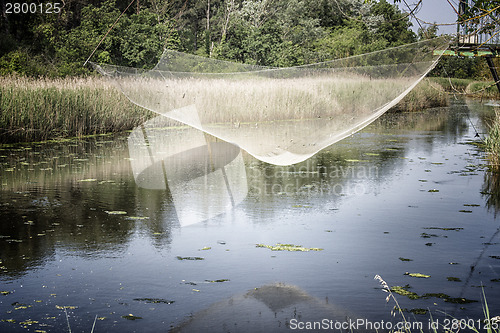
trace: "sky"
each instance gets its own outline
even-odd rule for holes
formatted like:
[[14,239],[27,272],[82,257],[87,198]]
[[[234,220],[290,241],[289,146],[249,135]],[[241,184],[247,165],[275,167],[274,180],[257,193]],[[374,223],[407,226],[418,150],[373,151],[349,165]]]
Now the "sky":
[[[418,18],[427,22],[446,23],[452,23],[456,21],[457,17],[456,13],[450,5],[447,0],[422,0],[421,9],[415,14]],[[456,25],[449,26],[439,26],[438,34],[442,34],[446,33],[449,34],[456,33]],[[412,9],[419,0],[406,0],[406,2]],[[419,26],[414,18],[412,21],[413,25],[412,29],[417,32]],[[403,0],[399,5],[402,10],[408,12],[408,10]],[[450,0],[456,9],[458,6],[458,0]],[[424,26],[426,24],[420,23]]]

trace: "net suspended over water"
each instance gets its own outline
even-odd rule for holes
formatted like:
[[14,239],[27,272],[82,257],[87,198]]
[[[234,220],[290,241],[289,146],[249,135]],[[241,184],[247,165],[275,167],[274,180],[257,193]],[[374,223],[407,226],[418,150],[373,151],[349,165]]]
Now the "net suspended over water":
[[437,38],[390,49],[316,64],[285,68],[272,68],[224,61],[201,57],[169,50],[165,51],[157,65],[151,70],[147,70],[107,65],[94,65],[100,73],[113,79],[121,91],[135,104],[198,129],[223,140],[235,144],[262,161],[278,165],[289,165],[305,160],[322,149],[362,129],[400,101],[435,65],[439,58],[433,54],[433,50],[447,48],[448,41],[444,38]]

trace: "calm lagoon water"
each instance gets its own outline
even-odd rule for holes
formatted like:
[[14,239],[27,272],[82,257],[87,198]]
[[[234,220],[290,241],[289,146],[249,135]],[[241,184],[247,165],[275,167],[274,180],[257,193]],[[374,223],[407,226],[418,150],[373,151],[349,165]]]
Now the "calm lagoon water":
[[[395,325],[402,320],[401,315],[391,316],[394,301],[386,302],[386,295],[373,277],[378,274],[391,286],[401,286],[422,297],[415,299],[395,294],[408,321],[422,323],[425,332],[431,319],[445,325],[448,314],[458,319],[473,319],[477,326],[483,316],[482,293],[483,287],[492,316],[500,315],[500,245],[498,209],[500,183],[497,175],[488,173],[485,155],[474,145],[476,130],[482,138],[495,107],[472,101],[457,101],[450,107],[409,114],[386,114],[364,130],[297,165],[280,167],[259,162],[232,145],[214,140],[188,128],[154,129],[155,119],[130,133],[64,142],[0,147],[0,293],[0,332],[69,332],[90,332],[95,322],[94,332],[259,332],[292,331],[301,324],[327,319],[331,328],[350,319],[374,325]],[[265,246],[281,243],[322,251],[273,251]],[[431,276],[422,279],[404,273],[419,273]],[[416,308],[430,311],[420,315]]]

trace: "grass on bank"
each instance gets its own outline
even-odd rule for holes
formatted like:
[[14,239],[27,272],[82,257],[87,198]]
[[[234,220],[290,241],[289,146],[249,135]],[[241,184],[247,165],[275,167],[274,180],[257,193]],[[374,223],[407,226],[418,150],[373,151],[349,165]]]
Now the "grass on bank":
[[71,78],[51,80],[47,79],[35,79],[20,77],[0,77],[0,143],[38,141],[66,137],[76,137],[129,130],[145,121],[152,114],[134,105],[107,81],[100,78]]
[[493,81],[477,81],[470,79],[447,78],[441,77],[433,77],[428,79],[435,83],[436,83],[443,87],[445,91],[452,93],[457,94],[473,97],[482,98],[500,98],[500,94],[496,86]]

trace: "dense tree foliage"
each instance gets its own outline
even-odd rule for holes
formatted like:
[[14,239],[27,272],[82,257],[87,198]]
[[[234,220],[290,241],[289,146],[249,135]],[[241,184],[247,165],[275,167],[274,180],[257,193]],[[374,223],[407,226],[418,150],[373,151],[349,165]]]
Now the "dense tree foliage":
[[[91,61],[135,67],[149,68],[155,65],[165,48],[173,49],[216,58],[263,65],[280,66],[292,66],[353,55],[416,41],[419,37],[411,31],[409,19],[393,3],[386,0],[134,0],[70,0],[61,3],[60,12],[11,13],[7,13],[8,0],[0,0],[2,11],[0,26],[0,74],[16,73],[35,76],[43,75],[54,76],[78,75],[89,71],[82,65],[120,15],[125,12],[92,56]],[[45,2],[34,0],[40,9]]]

